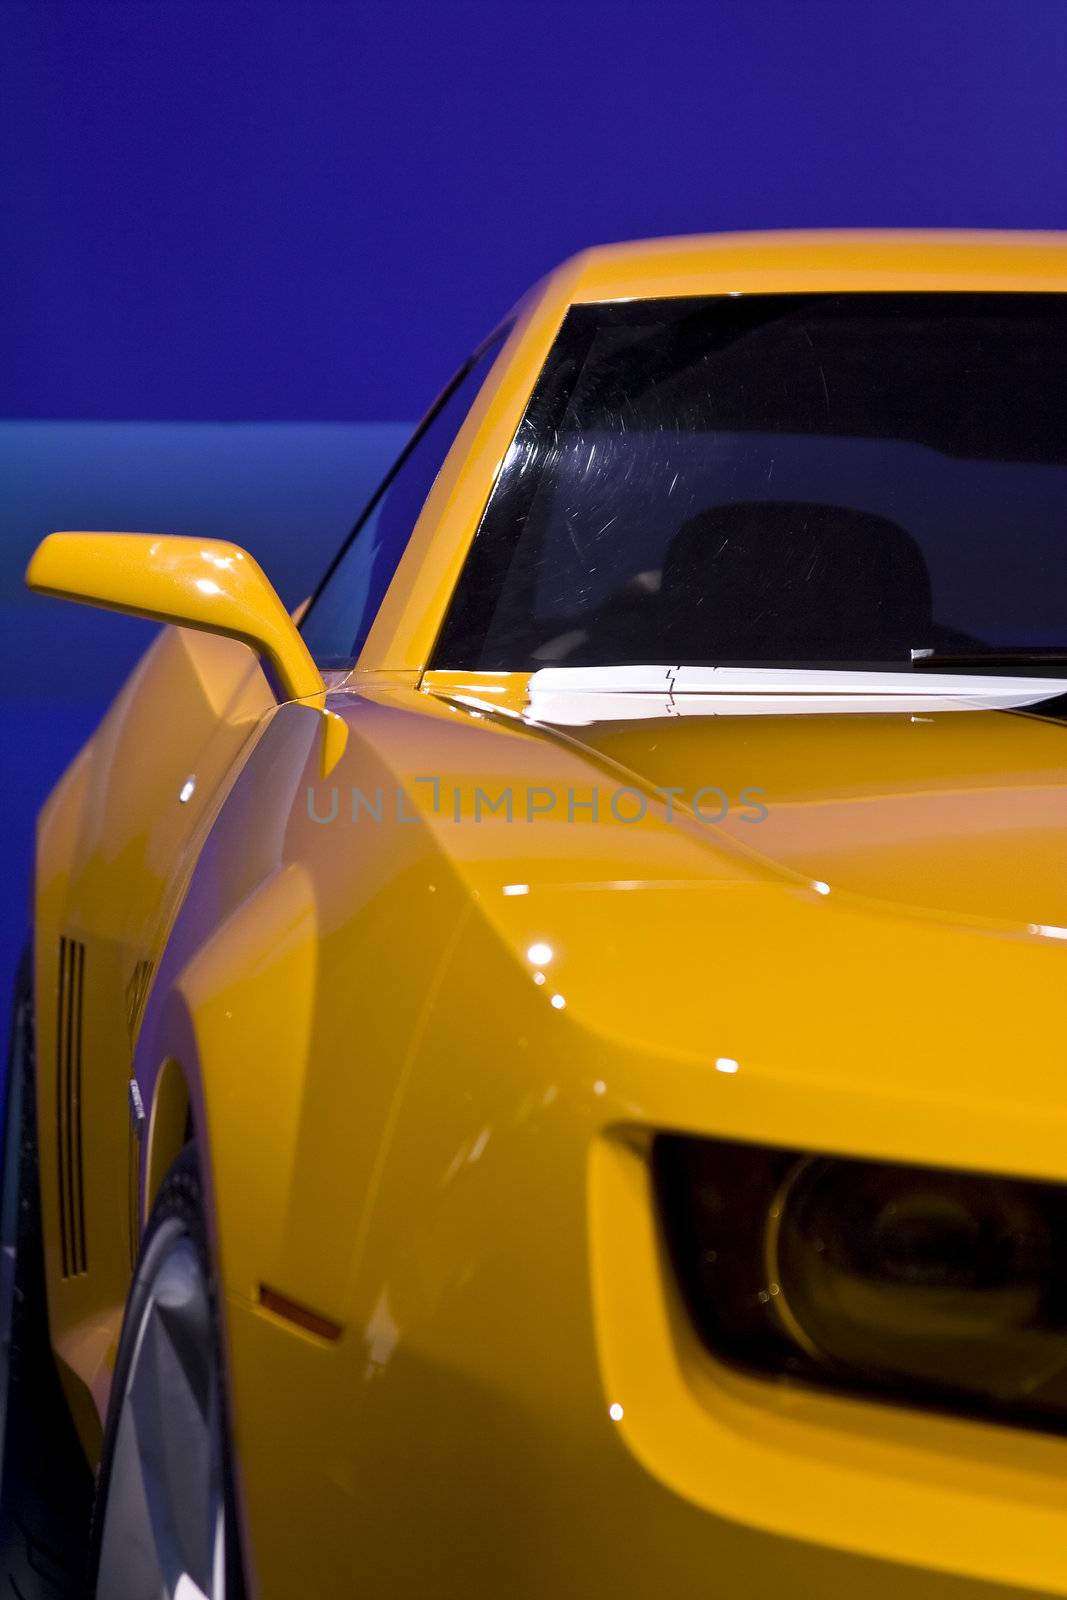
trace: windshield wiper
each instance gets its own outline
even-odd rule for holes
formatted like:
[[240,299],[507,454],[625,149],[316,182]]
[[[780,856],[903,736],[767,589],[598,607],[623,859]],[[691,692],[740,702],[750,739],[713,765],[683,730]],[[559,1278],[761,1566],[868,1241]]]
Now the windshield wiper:
[[954,668],[980,669],[999,666],[1016,666],[1020,667],[1067,664],[1067,646],[1042,648],[996,648],[946,652],[935,650],[912,650],[911,655],[911,668],[916,671],[944,670]]

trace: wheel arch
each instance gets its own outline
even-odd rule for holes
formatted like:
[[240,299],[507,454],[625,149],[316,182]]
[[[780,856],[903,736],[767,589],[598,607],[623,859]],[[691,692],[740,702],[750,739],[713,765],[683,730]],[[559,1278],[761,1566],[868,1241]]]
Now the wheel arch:
[[140,1165],[140,1226],[142,1230],[166,1172],[190,1137],[198,1144],[212,1246],[226,1295],[254,1297],[284,1218],[299,1126],[316,989],[317,931],[312,888],[303,870],[292,865],[265,882],[215,930],[176,974],[161,968],[149,999],[134,1056],[134,1078],[149,1114]]
[[192,1124],[192,1099],[185,1067],[175,1055],[169,1055],[163,1061],[156,1076],[154,1093],[147,1122],[143,1185],[138,1207],[138,1234],[143,1230],[167,1173],[195,1133]]

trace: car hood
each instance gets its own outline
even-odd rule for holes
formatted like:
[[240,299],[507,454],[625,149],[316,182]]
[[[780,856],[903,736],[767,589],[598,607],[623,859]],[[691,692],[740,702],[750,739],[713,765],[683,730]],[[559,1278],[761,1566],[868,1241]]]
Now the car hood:
[[1067,726],[1050,716],[1017,711],[938,710],[923,713],[627,717],[556,728],[556,733],[612,765],[618,785],[630,781],[675,795],[674,805],[695,810],[712,838],[731,841],[766,865],[832,889],[899,906],[1010,924],[1067,929]]
[[[521,687],[442,678],[416,689],[381,689],[353,704],[352,757],[373,746],[417,797],[427,828],[398,829],[414,858],[408,874],[415,918],[453,906],[455,949],[442,985],[499,1022],[508,1050],[536,1052],[571,1082],[575,1073],[619,1096],[613,1114],[736,1136],[914,1160],[942,1160],[948,1147],[974,1165],[1059,1174],[1063,1166],[1065,1052],[1061,1000],[1067,926],[1067,729],[1046,712],[973,709],[674,715],[620,702],[594,717],[549,717]],[[388,851],[368,854],[368,832],[351,829],[352,850],[330,855],[330,892],[346,904],[345,861],[395,877]],[[699,789],[721,789],[733,802],[723,823],[700,823],[691,807]],[[470,816],[473,786],[514,796],[515,815]],[[597,788],[601,823],[566,814],[565,794],[585,802]],[[634,825],[604,816],[613,793],[626,789],[624,815],[648,807]],[[555,803],[527,824],[523,790]],[[743,797],[757,791],[765,816],[753,822]],[[428,773],[440,778],[441,805],[430,806]],[[674,819],[654,789],[676,791]]]

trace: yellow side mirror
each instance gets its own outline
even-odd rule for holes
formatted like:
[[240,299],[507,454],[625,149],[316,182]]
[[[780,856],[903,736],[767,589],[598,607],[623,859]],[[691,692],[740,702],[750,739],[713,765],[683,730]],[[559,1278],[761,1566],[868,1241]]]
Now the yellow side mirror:
[[55,532],[44,539],[35,552],[25,574],[30,590],[230,637],[242,642],[271,664],[283,699],[311,702],[325,718],[321,768],[325,776],[341,757],[347,738],[347,724],[325,707],[325,683],[293,621],[258,563],[242,548],[220,541],[174,536],[96,532]]

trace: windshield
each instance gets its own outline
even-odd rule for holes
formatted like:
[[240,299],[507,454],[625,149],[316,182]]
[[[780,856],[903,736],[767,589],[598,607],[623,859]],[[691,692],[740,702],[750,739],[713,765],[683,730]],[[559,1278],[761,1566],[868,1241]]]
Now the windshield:
[[654,663],[908,671],[923,658],[1067,649],[1067,297],[1053,294],[968,293],[721,296],[582,306],[571,309],[508,453],[446,618],[432,665],[452,669],[527,670]]

